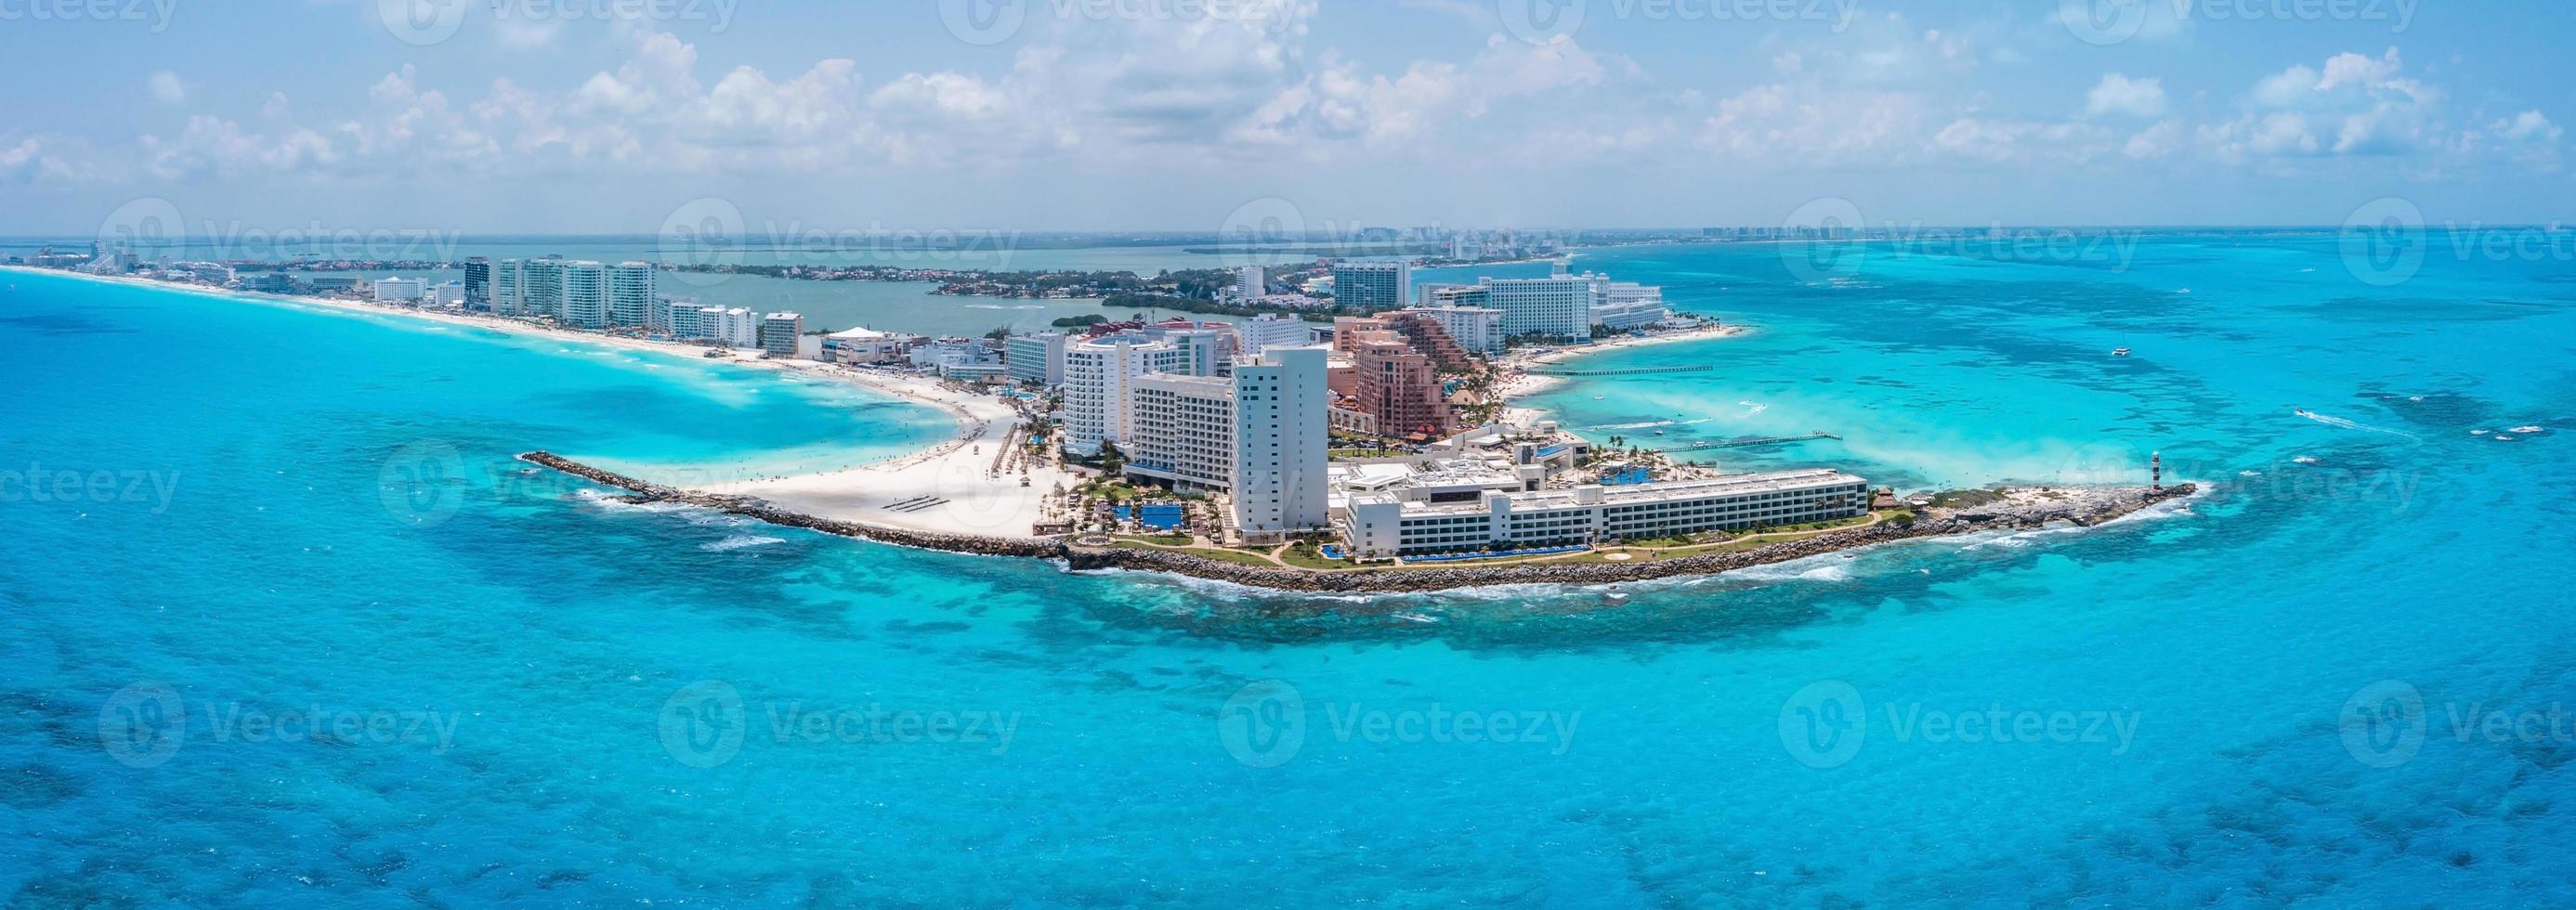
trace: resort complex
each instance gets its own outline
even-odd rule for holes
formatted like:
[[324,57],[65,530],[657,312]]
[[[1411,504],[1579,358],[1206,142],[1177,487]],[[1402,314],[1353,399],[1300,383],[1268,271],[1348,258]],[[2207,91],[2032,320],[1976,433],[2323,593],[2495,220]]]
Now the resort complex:
[[[966,426],[957,442],[911,462],[938,475],[914,477],[902,466],[726,485],[724,492],[794,502],[822,517],[921,530],[1032,538],[1096,535],[1146,546],[1215,553],[1296,544],[1344,563],[1519,554],[1649,541],[1686,545],[1769,529],[1830,526],[1869,517],[1873,496],[1866,480],[1827,467],[1728,477],[1636,445],[1623,450],[1507,407],[1507,397],[1539,361],[1582,351],[1598,337],[1710,332],[1713,322],[1670,314],[1659,290],[1592,273],[1481,279],[1472,284],[1417,283],[1411,259],[1343,260],[1325,266],[1335,303],[1330,317],[1266,312],[1243,318],[1100,321],[1059,329],[968,338],[861,327],[808,329],[802,316],[660,295],[656,263],[540,257],[468,260],[464,279],[439,285],[398,276],[318,290],[321,296],[695,349],[842,376],[954,408]],[[125,249],[103,246],[79,266],[164,281],[275,286],[218,264],[146,264]],[[1238,266],[1217,294],[1235,302],[1270,300],[1271,269]],[[977,480],[956,479],[969,462]]]

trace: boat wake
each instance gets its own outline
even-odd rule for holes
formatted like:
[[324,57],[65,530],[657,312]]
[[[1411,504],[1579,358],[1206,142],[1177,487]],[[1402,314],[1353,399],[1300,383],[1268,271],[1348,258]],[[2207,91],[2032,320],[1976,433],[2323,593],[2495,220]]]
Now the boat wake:
[[2397,430],[2364,424],[2349,419],[2320,414],[2302,409],[2296,409],[2295,413],[2299,416],[2315,422],[2336,428],[2393,435],[2413,441],[2420,442],[2420,438],[2412,434]]

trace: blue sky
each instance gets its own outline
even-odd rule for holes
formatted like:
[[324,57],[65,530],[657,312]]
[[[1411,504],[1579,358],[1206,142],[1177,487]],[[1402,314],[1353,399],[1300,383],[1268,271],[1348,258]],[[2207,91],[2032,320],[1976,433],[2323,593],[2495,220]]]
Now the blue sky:
[[133,199],[166,200],[192,222],[510,232],[652,232],[694,199],[722,198],[756,221],[853,229],[1220,230],[1247,212],[1290,211],[1312,229],[1429,224],[1526,227],[1780,224],[1817,199],[1847,199],[1873,224],[2334,224],[2378,197],[2404,197],[2435,221],[2547,222],[2568,216],[2576,184],[2564,160],[2576,18],[2555,2],[2428,4],[2413,0],[2107,0],[1911,3],[1821,0],[930,0],[745,4],[735,0],[351,0],[212,4],[203,0],[0,0],[0,232],[87,234]]

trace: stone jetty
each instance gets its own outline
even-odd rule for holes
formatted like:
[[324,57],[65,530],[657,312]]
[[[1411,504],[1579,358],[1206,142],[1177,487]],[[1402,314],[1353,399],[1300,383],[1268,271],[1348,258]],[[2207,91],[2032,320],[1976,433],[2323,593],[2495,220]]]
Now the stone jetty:
[[2197,491],[2192,483],[2160,488],[2097,488],[2017,489],[1972,507],[1923,510],[1910,523],[1886,522],[1814,535],[1748,550],[1629,562],[1548,562],[1409,568],[1324,570],[1246,565],[1172,550],[1087,546],[1059,538],[1020,538],[932,533],[814,517],[780,509],[754,497],[703,493],[648,483],[540,451],[519,456],[521,460],[627,492],[629,501],[684,503],[779,525],[909,547],[977,555],[1061,559],[1074,571],[1116,569],[1170,573],[1283,591],[1331,593],[1415,592],[1514,584],[1600,585],[1684,576],[1708,575],[1886,543],[1995,530],[2033,529],[2062,521],[2090,527]]

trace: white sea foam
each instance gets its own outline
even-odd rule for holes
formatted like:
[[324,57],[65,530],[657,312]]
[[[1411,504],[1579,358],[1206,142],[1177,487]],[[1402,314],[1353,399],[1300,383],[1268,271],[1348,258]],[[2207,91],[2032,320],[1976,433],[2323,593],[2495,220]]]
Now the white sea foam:
[[655,515],[675,515],[693,525],[707,525],[729,521],[738,525],[743,522],[717,511],[693,504],[670,502],[629,502],[618,499],[621,494],[585,488],[574,491],[573,498],[586,505],[593,506],[604,512]]
[[718,541],[702,544],[698,549],[710,552],[726,552],[741,549],[766,546],[786,542],[783,538],[767,536],[737,534]]

